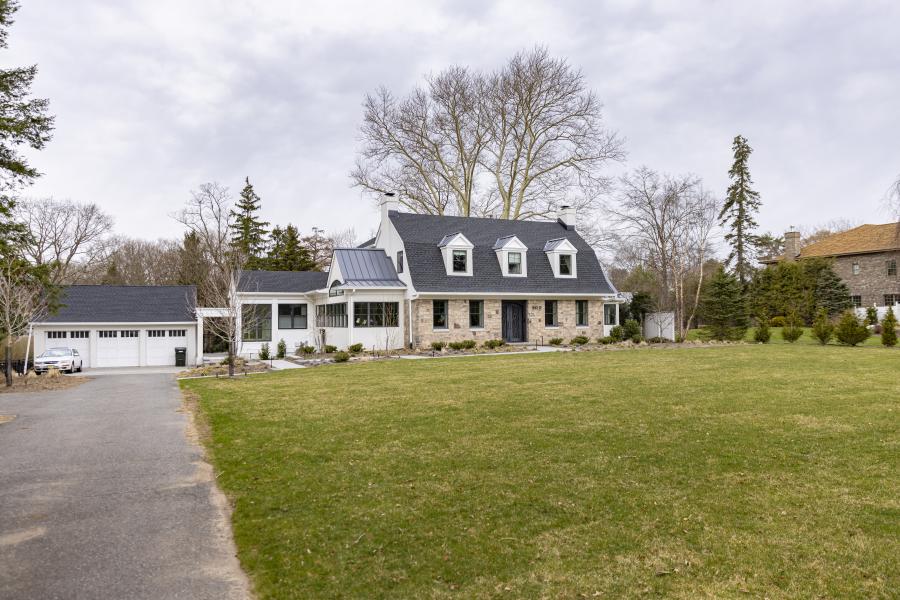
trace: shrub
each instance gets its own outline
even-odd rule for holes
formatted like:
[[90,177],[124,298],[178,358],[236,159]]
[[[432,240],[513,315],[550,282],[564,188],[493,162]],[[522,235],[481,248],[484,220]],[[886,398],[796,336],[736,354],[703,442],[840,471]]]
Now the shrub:
[[802,323],[796,313],[792,313],[785,318],[785,325],[782,329],[781,335],[784,340],[790,343],[796,342],[803,334]]
[[771,319],[770,323],[771,327],[784,327],[786,324],[786,318],[783,316],[776,316]]
[[433,351],[441,352],[447,345],[447,343],[442,341],[436,341],[431,343],[431,347]]
[[501,339],[492,339],[490,340],[486,340],[483,344],[484,347],[490,349],[495,349],[501,347],[506,343]]
[[453,341],[448,344],[449,348],[453,350],[462,350],[464,347],[463,342],[459,341]]
[[260,348],[258,355],[260,360],[269,360],[270,356],[270,348],[268,343],[263,343]]
[[610,335],[609,336],[614,342],[618,342],[624,340],[624,331],[622,327],[618,325],[613,327],[610,331]]
[[363,351],[363,344],[361,343],[357,343],[352,345],[348,346],[348,351],[353,354],[355,354],[359,353]]
[[865,324],[870,325],[874,325],[878,323],[878,319],[877,310],[875,307],[867,307],[866,313]]
[[834,326],[828,317],[827,309],[821,308],[817,313],[816,317],[813,323],[812,332],[813,336],[822,345],[826,345],[834,337]]
[[589,338],[583,335],[579,335],[572,338],[570,342],[571,346],[572,345],[578,346],[586,344],[589,342]]
[[769,327],[770,320],[764,312],[757,320],[757,326],[754,332],[754,341],[765,344],[770,342],[771,334]]
[[276,358],[280,359],[284,359],[286,355],[287,351],[287,346],[285,341],[282,338],[277,345]]
[[629,319],[624,322],[623,329],[623,339],[632,339],[636,336],[640,336],[642,333],[640,324],[635,319]]
[[835,329],[835,336],[840,343],[846,345],[855,346],[863,342],[869,337],[870,333],[865,324],[863,324],[852,310],[844,313],[837,325]]
[[665,343],[669,341],[665,338],[661,337],[653,337],[645,340],[646,342],[650,344],[654,344]]
[[610,336],[604,336],[606,337],[601,337],[597,339],[600,344],[607,345],[614,343],[615,340]]
[[881,324],[881,343],[887,347],[892,347],[898,344],[898,339],[896,331],[897,325],[897,320],[894,314],[893,309],[889,307]]
[[334,361],[338,363],[346,362],[350,359],[350,354],[346,352],[342,351],[340,352],[336,352],[333,357]]
[[312,346],[305,344],[299,348],[298,349],[298,353],[306,354],[307,355],[312,354],[315,352],[315,348]]
[[475,340],[474,340],[468,339],[470,340],[465,340],[461,342],[460,342],[462,346],[463,349],[474,349],[477,345]]
[[630,339],[632,343],[639,344],[642,340],[643,342],[643,337],[639,334],[634,334]]
[[338,350],[336,346],[332,345],[325,345],[324,348],[324,352],[328,354],[334,353]]
[[548,343],[552,346],[560,346],[563,342],[563,338],[557,337],[553,338],[551,338]]

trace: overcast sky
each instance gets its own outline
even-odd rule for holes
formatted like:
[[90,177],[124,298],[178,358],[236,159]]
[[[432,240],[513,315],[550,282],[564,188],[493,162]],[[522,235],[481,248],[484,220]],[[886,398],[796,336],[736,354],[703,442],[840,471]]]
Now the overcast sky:
[[604,102],[607,123],[625,138],[629,161],[614,171],[644,164],[664,172],[698,174],[709,188],[724,196],[734,134],[746,135],[754,149],[750,169],[762,198],[761,228],[779,232],[789,225],[810,226],[833,219],[883,223],[890,218],[882,206],[887,188],[900,171],[900,2],[546,2],[361,2],[154,0],[27,0],[19,11],[1,62],[6,65],[39,64],[35,93],[48,98],[57,120],[54,140],[31,160],[45,175],[25,194],[97,202],[115,217],[119,233],[144,237],[181,237],[180,227],[169,218],[198,184],[215,179],[237,192],[248,174],[261,197],[266,221],[297,224],[305,233],[315,225],[332,232],[354,226],[361,239],[375,227],[375,207],[349,185],[364,94],[383,84],[398,93],[406,92],[426,74],[456,63],[492,70],[517,51],[540,43],[578,67]]

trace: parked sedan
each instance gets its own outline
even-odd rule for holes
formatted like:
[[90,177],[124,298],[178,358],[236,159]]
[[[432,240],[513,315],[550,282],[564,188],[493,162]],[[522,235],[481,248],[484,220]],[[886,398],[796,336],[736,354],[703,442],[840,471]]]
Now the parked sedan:
[[34,369],[36,373],[43,373],[52,368],[71,373],[76,372],[81,372],[83,363],[82,358],[77,350],[69,348],[50,348],[35,358],[34,365]]

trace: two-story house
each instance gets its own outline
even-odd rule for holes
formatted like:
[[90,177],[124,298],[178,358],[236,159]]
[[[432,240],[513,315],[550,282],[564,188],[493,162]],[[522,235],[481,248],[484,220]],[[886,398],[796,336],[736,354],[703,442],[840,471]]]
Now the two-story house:
[[781,256],[763,260],[768,264],[786,260],[800,260],[813,257],[831,259],[835,273],[843,280],[848,287],[854,304],[857,308],[875,306],[893,306],[900,303],[900,281],[897,270],[900,259],[900,223],[867,224],[830,236],[801,248],[800,232],[794,231],[785,232],[785,253]]

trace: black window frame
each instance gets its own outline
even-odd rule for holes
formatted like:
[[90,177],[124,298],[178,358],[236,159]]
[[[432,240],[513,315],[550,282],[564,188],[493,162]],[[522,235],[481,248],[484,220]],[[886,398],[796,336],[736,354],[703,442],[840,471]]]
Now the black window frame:
[[147,338],[162,338],[166,337],[166,330],[157,330],[151,329],[147,331]]
[[[268,304],[246,303],[241,306],[241,314],[242,318],[241,329],[242,341],[247,342],[272,342],[272,305]],[[267,312],[267,316],[256,314],[260,312]],[[248,317],[248,312],[253,314]]]
[[139,330],[120,330],[120,337],[125,338],[139,338]]
[[396,265],[398,273],[404,273],[404,255],[403,251],[397,251],[396,256]]
[[[508,251],[507,254],[507,273],[511,275],[521,275],[523,272],[523,253],[520,251]],[[519,260],[517,264],[518,270],[514,271],[512,267],[514,263],[511,262],[511,259],[514,254],[518,256]]]
[[69,337],[72,339],[89,339],[90,335],[90,330],[73,330],[69,332]]
[[347,302],[333,303],[316,306],[316,323],[317,327],[339,328],[345,328],[348,326],[347,307]]
[[559,327],[558,310],[558,300],[545,300],[544,315],[544,327]]
[[[445,330],[449,329],[449,300],[433,300],[432,303],[432,326],[433,330]],[[443,319],[443,325],[438,325],[438,320],[439,312]],[[437,310],[439,305],[442,307],[440,311]]]
[[[465,250],[456,249],[451,251],[451,271],[454,273],[468,273],[469,252]],[[457,269],[457,257],[462,257],[462,269]]]
[[[484,329],[484,300],[476,299],[468,300],[469,316],[469,325],[470,329]],[[477,305],[477,310],[472,310],[476,307]],[[476,321],[473,321],[473,317],[475,317]]]
[[354,328],[368,328],[375,327],[394,328],[399,327],[399,302],[378,301],[380,302],[354,302]]
[[588,300],[576,300],[575,312],[576,320],[576,327],[585,327],[589,326],[589,304]]
[[187,329],[171,329],[167,331],[169,337],[187,337]]
[[[278,330],[301,330],[308,329],[308,303],[278,303]],[[282,318],[288,318],[289,325],[285,326],[282,325]],[[287,309],[287,314],[282,314],[283,307]]]
[[97,333],[99,338],[105,338],[109,339],[114,338],[118,338],[118,330],[101,330]]
[[47,331],[47,339],[67,339],[68,335],[67,331],[53,330],[55,331]]
[[[562,276],[569,276],[573,275],[574,271],[574,258],[573,254],[567,253],[560,253],[559,256],[559,274]],[[564,259],[568,259],[567,263],[567,272],[564,272],[563,269]]]

